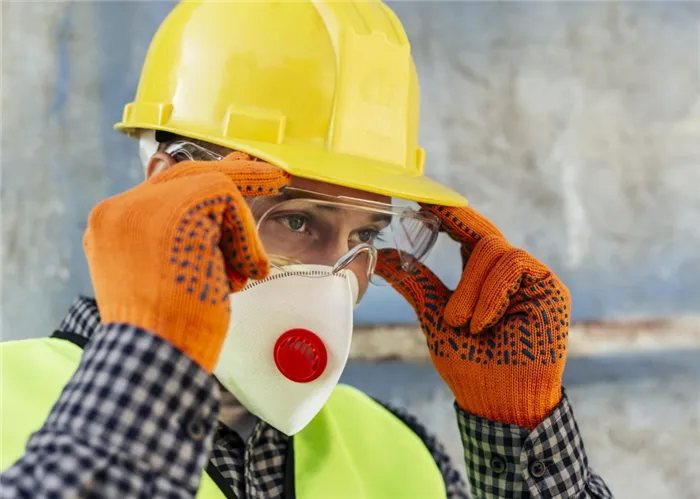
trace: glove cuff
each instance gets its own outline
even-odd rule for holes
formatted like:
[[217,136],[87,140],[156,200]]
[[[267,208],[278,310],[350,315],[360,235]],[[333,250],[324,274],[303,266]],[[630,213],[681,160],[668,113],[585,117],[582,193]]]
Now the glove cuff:
[[490,377],[480,376],[476,379],[455,373],[446,373],[443,378],[449,386],[453,387],[453,393],[458,406],[466,412],[488,420],[506,424],[511,424],[523,427],[531,431],[543,421],[561,401],[562,395],[561,381],[545,377],[537,379],[523,380],[514,377],[504,376],[500,372],[498,377]]

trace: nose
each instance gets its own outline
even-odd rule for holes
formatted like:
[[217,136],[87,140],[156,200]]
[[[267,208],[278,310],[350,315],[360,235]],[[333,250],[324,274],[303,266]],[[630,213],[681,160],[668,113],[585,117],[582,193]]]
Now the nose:
[[370,254],[373,249],[366,245],[362,245],[351,248],[347,241],[347,237],[335,237],[326,241],[322,248],[317,247],[316,256],[312,259],[313,263],[320,264],[353,272],[357,280],[358,286],[358,303],[367,290],[369,283],[370,262],[373,260]]
[[317,263],[333,267],[350,249],[347,242],[343,237],[335,236],[331,239],[327,240],[318,253],[315,263]]
[[366,244],[362,244],[352,248],[352,250],[347,252],[339,257],[333,265],[338,270],[349,270],[355,275],[358,285],[358,294],[356,300],[356,304],[358,304],[367,290],[369,283],[370,274],[373,272],[377,257],[376,249]]
[[368,264],[366,263],[367,257],[366,255],[358,255],[358,257],[353,260],[346,266],[342,269],[352,272],[356,278],[358,287],[357,291],[356,304],[358,304],[366,292],[369,285],[369,275],[367,270]]

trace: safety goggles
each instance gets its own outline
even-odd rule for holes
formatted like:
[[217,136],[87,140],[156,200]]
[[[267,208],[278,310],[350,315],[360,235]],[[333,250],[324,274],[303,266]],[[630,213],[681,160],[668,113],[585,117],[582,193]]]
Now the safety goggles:
[[[361,281],[368,280],[376,285],[393,285],[409,275],[418,263],[425,259],[437,239],[440,225],[439,220],[432,214],[420,211],[417,205],[403,200],[393,200],[392,204],[345,196],[338,196],[287,186],[274,196],[255,198],[248,200],[257,224],[258,235],[273,266],[279,268],[292,266],[296,269],[306,269],[305,275],[310,277],[327,275],[326,273],[312,271],[319,265],[330,267],[336,272],[346,269],[353,271]],[[178,141],[165,148],[167,152],[177,160],[221,160],[223,157],[196,144],[186,141]],[[397,250],[402,272],[395,272],[390,282],[373,273],[382,250]]]
[[354,271],[360,277],[367,277],[375,285],[396,284],[396,280],[388,282],[373,274],[380,250],[397,250],[403,272],[396,274],[399,280],[414,269],[416,262],[423,260],[433,246],[438,235],[439,223],[435,217],[412,208],[342,196],[335,196],[293,187],[285,187],[279,195],[254,199],[250,204],[257,223],[258,234],[273,266],[280,267],[291,265],[302,266],[322,265],[332,267],[336,272],[348,268]]

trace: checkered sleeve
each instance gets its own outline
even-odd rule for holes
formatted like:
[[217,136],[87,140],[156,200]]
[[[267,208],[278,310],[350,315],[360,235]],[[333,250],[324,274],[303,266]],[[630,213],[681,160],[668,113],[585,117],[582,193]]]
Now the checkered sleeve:
[[489,421],[467,413],[455,405],[459,427],[464,446],[467,471],[473,497],[479,499],[512,497],[535,498],[613,498],[612,494],[601,478],[594,473],[589,466],[583,443],[568,399],[564,391],[561,402],[546,419],[531,432],[522,427]]
[[399,419],[421,439],[433,457],[443,477],[445,484],[447,499],[470,499],[467,485],[459,471],[455,468],[454,464],[441,442],[432,434],[428,430],[424,425],[419,422],[417,418],[405,410],[382,402],[377,401],[382,405]]
[[36,498],[75,497],[182,498],[195,496],[210,451],[212,435],[219,408],[219,393],[214,378],[169,343],[143,330],[126,325],[110,324],[98,330],[85,350],[77,370],[65,387],[42,428],[29,439],[24,456],[1,476],[2,497],[31,497]]

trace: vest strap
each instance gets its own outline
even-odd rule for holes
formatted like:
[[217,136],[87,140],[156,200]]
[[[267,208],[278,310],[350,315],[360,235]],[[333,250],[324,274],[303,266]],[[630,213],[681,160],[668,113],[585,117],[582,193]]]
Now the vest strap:
[[284,488],[284,499],[297,499],[296,495],[295,472],[294,441],[294,437],[290,437],[288,441],[287,453],[285,465]]
[[211,460],[208,463],[206,470],[206,473],[216,485],[226,499],[238,499],[234,492],[230,486],[226,481],[223,476],[219,471]]
[[56,330],[51,336],[51,338],[63,339],[83,349],[87,346],[88,339],[83,336],[70,332]]

